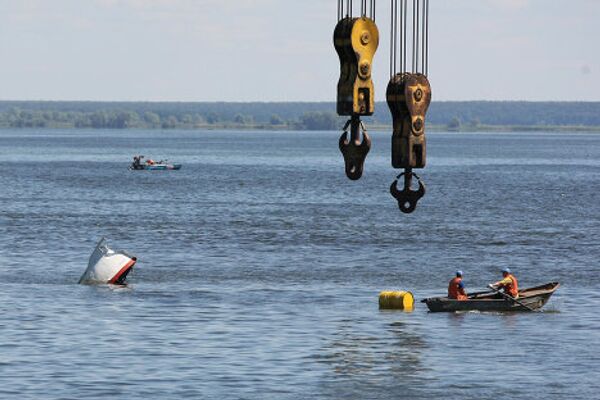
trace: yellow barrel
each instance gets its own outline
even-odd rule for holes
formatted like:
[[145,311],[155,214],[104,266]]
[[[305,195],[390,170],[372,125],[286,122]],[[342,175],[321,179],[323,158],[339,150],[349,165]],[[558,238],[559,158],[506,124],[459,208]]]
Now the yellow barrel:
[[414,297],[412,293],[408,291],[382,291],[379,296],[379,309],[396,309],[408,311],[412,311],[414,308]]

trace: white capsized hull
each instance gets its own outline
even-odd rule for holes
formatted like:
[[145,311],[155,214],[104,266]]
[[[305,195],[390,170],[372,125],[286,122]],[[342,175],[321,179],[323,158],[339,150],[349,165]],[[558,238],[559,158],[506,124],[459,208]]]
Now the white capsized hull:
[[91,255],[89,260],[87,269],[81,277],[79,281],[80,284],[125,284],[125,279],[128,273],[131,271],[137,260],[136,257],[130,255],[122,251],[115,251],[109,248],[104,238],[102,238]]

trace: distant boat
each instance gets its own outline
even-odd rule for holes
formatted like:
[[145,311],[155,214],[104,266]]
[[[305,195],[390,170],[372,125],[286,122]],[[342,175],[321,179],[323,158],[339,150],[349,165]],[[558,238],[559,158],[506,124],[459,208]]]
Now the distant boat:
[[157,162],[151,159],[143,161],[144,155],[134,156],[132,164],[129,167],[130,170],[178,170],[181,168],[181,164],[177,164],[169,163],[168,160],[161,160]]
[[561,285],[557,282],[552,282],[547,284],[531,288],[525,289],[519,291],[519,296],[516,301],[510,300],[501,296],[500,294],[487,292],[479,293],[474,293],[468,296],[468,299],[464,300],[451,299],[447,297],[439,297],[429,298],[422,300],[428,307],[431,312],[481,311],[501,312],[508,311],[528,311],[540,309],[544,306],[552,295]]
[[123,251],[115,251],[109,248],[104,237],[102,238],[97,245],[90,257],[87,268],[81,277],[78,283],[83,284],[113,284],[122,285],[126,284],[126,278],[133,268],[137,260],[137,258],[128,254]]
[[132,170],[177,170],[181,169],[181,164],[159,163],[155,163],[157,164],[149,165],[142,165],[138,167],[129,166],[131,167],[128,167]]

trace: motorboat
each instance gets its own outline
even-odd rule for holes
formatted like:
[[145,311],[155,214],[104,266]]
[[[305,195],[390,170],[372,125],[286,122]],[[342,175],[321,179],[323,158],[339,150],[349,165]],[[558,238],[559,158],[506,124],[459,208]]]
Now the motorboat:
[[153,161],[155,160],[149,159],[144,160],[144,155],[133,156],[133,161],[128,168],[131,170],[178,170],[181,168],[181,164],[177,164],[171,163],[167,160]]

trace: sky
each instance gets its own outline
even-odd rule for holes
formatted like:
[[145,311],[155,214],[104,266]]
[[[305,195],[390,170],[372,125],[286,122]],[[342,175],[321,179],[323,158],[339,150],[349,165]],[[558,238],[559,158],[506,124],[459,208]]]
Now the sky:
[[[0,100],[181,101],[335,101],[340,62],[331,41],[336,21],[337,0],[0,0]],[[600,101],[600,0],[430,0],[430,43],[429,74],[434,100],[487,100]],[[389,0],[377,0],[377,17],[381,39],[374,63],[375,99],[383,102],[389,75]],[[354,1],[357,13],[360,2]]]

